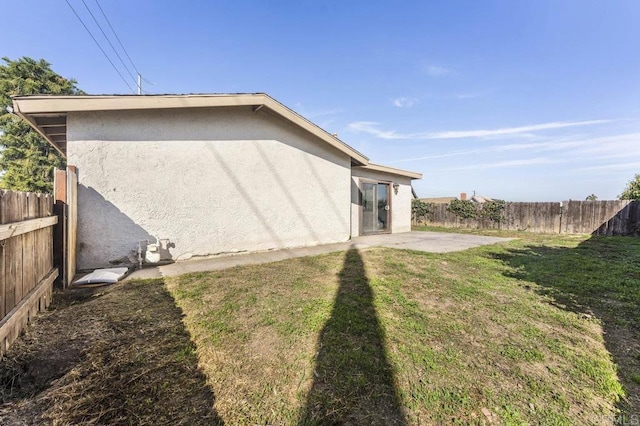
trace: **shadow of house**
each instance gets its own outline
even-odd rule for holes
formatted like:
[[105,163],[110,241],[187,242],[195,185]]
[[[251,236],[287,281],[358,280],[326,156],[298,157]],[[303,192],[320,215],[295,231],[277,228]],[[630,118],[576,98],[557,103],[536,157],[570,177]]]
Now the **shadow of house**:
[[[631,235],[636,236],[640,235],[640,201],[630,201],[621,200],[612,202],[614,208],[613,212],[608,212],[606,208],[603,208],[605,217],[600,219],[601,224],[592,232],[592,235]],[[597,202],[589,203],[584,202],[585,205],[593,204],[598,205]]]
[[373,301],[374,297],[366,275],[363,261],[357,249],[350,249],[346,254],[343,268],[339,275],[340,281],[331,315],[324,326],[319,337],[313,383],[305,406],[300,416],[299,424],[364,424],[405,425],[406,421],[396,391],[393,370],[387,358],[385,347],[385,336],[377,316]]
[[56,297],[53,310],[43,315],[7,353],[0,367],[0,424],[177,424],[210,425],[223,423],[213,408],[215,397],[207,384],[205,375],[199,368],[194,345],[182,322],[182,314],[161,280],[123,283],[109,288],[72,289]]
[[604,343],[618,368],[618,375],[627,392],[627,397],[618,404],[623,414],[619,421],[624,421],[626,415],[640,414],[640,385],[637,381],[637,375],[640,370],[640,239],[625,237],[611,237],[593,236],[574,248],[531,245],[517,249],[511,249],[493,256],[511,267],[510,277],[536,283],[535,291],[549,298],[551,304],[561,309],[574,312],[586,318],[595,317],[602,322]]
[[94,188],[79,184],[78,189],[78,197],[83,199],[82,214],[78,214],[78,264],[83,265],[83,269],[90,269],[104,267],[105,263],[115,266],[123,265],[129,266],[138,264],[136,245],[138,241],[156,243],[156,237],[152,235],[144,228],[125,213]]

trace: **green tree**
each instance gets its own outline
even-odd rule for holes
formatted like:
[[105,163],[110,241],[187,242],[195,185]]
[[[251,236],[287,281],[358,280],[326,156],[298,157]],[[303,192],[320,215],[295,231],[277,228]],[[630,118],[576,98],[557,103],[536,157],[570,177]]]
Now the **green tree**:
[[625,189],[619,197],[619,199],[624,200],[640,200],[640,174],[636,174],[632,180],[628,182]]
[[43,138],[24,121],[12,113],[12,103],[11,96],[39,94],[83,94],[76,86],[76,81],[62,77],[52,70],[49,63],[42,59],[36,60],[26,57],[13,61],[3,56],[4,65],[0,63],[0,167],[1,172],[0,187],[13,190],[39,192],[51,192],[54,167],[64,167],[65,162],[61,155]]
[[593,194],[591,194],[586,197],[586,201],[594,201],[598,200],[598,197],[596,195],[592,193]]

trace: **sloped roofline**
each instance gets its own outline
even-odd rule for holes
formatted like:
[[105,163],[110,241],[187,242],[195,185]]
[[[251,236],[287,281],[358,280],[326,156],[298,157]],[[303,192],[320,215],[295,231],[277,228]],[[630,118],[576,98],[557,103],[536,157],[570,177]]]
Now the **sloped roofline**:
[[69,112],[136,110],[249,106],[255,111],[266,108],[351,157],[353,165],[366,165],[370,163],[367,157],[336,137],[264,93],[253,93],[251,94],[201,94],[179,95],[34,95],[13,97],[14,112],[24,119],[66,158],[66,117]]

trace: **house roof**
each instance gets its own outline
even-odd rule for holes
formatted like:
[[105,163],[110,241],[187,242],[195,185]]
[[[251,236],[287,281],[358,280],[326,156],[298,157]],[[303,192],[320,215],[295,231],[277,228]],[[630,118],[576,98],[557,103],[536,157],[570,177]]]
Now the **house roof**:
[[477,203],[482,203],[489,202],[493,201],[493,199],[489,197],[485,196],[475,195],[471,197],[470,201]]
[[67,132],[67,114],[74,112],[96,111],[137,110],[249,106],[256,112],[264,108],[274,113],[351,157],[352,161],[355,165],[369,165],[369,159],[361,153],[326,131],[264,93],[255,93],[251,94],[200,94],[178,95],[45,95],[17,96],[13,98],[14,112],[26,120],[66,158]]

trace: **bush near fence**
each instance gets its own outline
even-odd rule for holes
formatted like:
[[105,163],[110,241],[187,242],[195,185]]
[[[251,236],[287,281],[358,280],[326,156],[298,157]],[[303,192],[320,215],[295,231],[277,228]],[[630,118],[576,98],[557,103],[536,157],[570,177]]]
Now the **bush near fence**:
[[501,221],[493,220],[482,214],[482,204],[474,205],[477,211],[476,217],[470,218],[461,217],[449,208],[449,204],[427,204],[419,209],[414,205],[413,225],[422,225],[472,229],[495,229],[514,230],[543,233],[618,235],[640,235],[640,201],[617,200],[601,201],[570,201],[559,202],[508,202],[504,204]]

